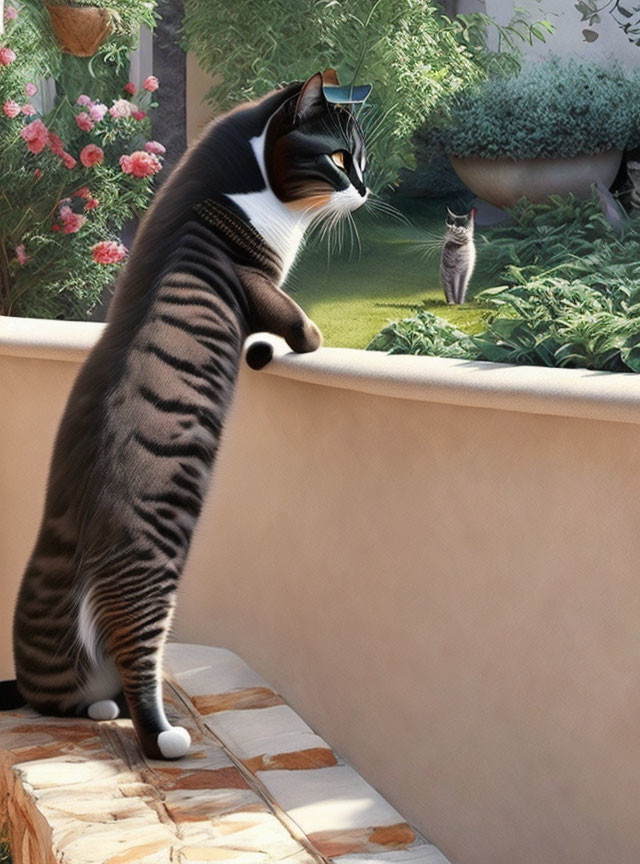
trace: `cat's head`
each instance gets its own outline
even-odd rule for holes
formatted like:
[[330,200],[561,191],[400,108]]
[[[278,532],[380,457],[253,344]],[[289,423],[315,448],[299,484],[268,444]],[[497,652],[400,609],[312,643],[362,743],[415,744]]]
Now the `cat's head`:
[[286,101],[271,118],[266,130],[264,156],[266,170],[270,186],[277,197],[292,210],[304,210],[311,214],[327,211],[339,213],[354,211],[366,201],[368,194],[365,180],[367,165],[363,134],[357,120],[348,108],[328,102],[323,93],[323,76],[318,72],[308,80],[295,95]]
[[458,215],[453,213],[447,206],[446,225],[449,232],[457,236],[465,236],[473,231],[476,209],[473,207],[469,213]]

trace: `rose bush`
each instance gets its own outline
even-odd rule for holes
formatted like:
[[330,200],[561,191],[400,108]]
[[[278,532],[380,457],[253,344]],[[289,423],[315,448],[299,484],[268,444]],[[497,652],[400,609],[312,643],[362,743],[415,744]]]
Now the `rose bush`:
[[[5,30],[0,39],[0,190],[0,314],[11,315],[74,318],[85,317],[114,278],[127,253],[119,238],[124,224],[145,210],[151,198],[153,178],[162,168],[162,145],[151,140],[148,112],[156,106],[157,79],[150,88],[148,78],[137,92],[134,85],[119,83],[107,99],[102,79],[99,100],[86,83],[86,92],[71,101],[62,87],[51,110],[44,114],[38,88],[43,77],[58,75],[61,53],[58,44],[41,51],[47,30],[40,4],[25,4],[5,9]],[[130,173],[122,169],[121,157],[134,161]],[[86,82],[93,81],[87,70]]]

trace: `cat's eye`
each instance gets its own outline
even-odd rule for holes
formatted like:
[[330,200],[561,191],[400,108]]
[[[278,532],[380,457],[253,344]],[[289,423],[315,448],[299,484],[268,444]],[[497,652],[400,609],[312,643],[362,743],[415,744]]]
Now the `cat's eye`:
[[343,170],[346,170],[345,163],[345,156],[344,151],[336,151],[331,154],[331,159],[335,165]]

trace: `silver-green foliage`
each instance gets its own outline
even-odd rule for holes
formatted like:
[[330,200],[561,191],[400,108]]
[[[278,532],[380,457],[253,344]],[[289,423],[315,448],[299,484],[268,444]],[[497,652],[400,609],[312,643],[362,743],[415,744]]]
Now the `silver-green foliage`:
[[392,322],[380,331],[368,345],[367,350],[384,351],[390,354],[428,354],[432,356],[455,358],[465,357],[470,358],[477,356],[470,338],[448,322],[427,310],[420,310],[414,317]]
[[613,148],[631,147],[639,143],[640,95],[638,75],[627,75],[619,66],[605,68],[575,59],[562,60],[555,57],[546,61],[527,65],[518,75],[493,77],[483,82],[474,82],[458,91],[451,100],[447,116],[438,128],[424,128],[420,137],[437,144],[447,153],[458,156],[505,157],[516,159],[547,157],[570,157],[579,154],[593,154]]

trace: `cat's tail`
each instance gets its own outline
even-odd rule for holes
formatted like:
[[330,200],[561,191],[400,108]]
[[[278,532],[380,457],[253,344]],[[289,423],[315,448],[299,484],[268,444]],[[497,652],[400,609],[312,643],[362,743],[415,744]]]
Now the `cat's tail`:
[[18,688],[16,680],[6,680],[0,682],[0,711],[7,711],[25,707],[27,703]]
[[272,345],[266,342],[256,341],[250,344],[246,351],[245,358],[248,366],[255,370],[259,370],[263,368],[270,362],[273,357],[273,349]]

